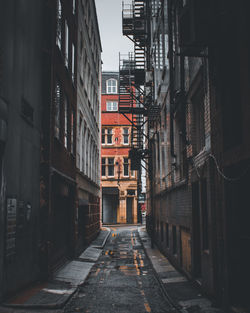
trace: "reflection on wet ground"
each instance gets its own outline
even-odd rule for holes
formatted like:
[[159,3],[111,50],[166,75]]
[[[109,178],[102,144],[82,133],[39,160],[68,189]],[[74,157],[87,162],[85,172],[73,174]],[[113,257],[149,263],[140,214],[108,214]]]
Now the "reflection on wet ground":
[[[100,258],[97,263],[93,268],[88,279],[82,287],[78,295],[76,295],[66,309],[65,312],[114,313],[120,313],[131,312],[140,313],[153,312],[158,313],[169,312],[169,306],[166,302],[160,291],[159,286],[154,276],[153,271],[143,249],[138,236],[137,227],[114,227],[112,232]],[[75,310],[80,308],[80,312]]]

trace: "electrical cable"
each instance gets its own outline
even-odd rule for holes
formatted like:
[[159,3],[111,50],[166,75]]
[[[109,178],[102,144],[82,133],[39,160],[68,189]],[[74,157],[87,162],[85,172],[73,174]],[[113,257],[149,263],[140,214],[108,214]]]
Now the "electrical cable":
[[220,169],[217,161],[216,158],[213,154],[209,154],[209,158],[210,157],[213,159],[216,166],[216,168],[218,172],[224,179],[232,182],[240,180],[240,179],[246,175],[250,168],[250,165],[248,166],[244,172],[240,176],[236,177],[227,177]]

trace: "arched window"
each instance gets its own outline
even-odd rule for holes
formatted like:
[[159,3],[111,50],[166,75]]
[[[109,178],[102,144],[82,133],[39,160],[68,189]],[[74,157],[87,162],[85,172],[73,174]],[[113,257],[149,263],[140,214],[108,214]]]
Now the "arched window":
[[109,94],[116,94],[117,92],[117,80],[115,79],[110,79],[106,81],[106,92]]
[[84,138],[83,135],[84,137],[83,130],[83,121],[81,113],[80,112],[79,123],[79,145],[78,143],[79,149],[78,147],[79,151],[78,154],[79,152],[79,167],[80,171],[82,171],[83,165],[82,160],[83,162],[83,148],[82,150]]
[[87,160],[86,156],[87,144],[87,130],[86,123],[84,123],[84,132],[83,139],[84,137],[82,149],[83,149],[83,158],[82,163],[83,165],[82,170],[84,173],[85,175],[86,173],[86,164]]

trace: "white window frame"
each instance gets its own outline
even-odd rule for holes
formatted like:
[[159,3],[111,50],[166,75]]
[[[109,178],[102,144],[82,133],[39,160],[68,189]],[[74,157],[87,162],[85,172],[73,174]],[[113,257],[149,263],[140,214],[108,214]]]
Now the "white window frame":
[[117,80],[113,78],[111,78],[107,80],[106,83],[106,93],[109,94],[117,94]]
[[59,140],[60,140],[61,126],[61,117],[60,119],[61,113],[62,93],[61,86],[60,82],[57,80],[56,79],[55,92],[55,102],[54,100],[55,111],[54,132],[54,136]]
[[68,98],[66,97],[64,97],[64,140],[63,138],[64,142],[64,146],[67,150],[68,148],[68,132],[69,126],[68,119],[69,107]]
[[56,39],[56,43],[60,50],[61,50],[62,40],[62,7],[61,0],[58,0],[57,5],[57,26]]
[[74,84],[75,80],[75,46],[73,42],[72,45],[72,61],[71,59],[72,63],[71,62],[72,69],[72,81]]
[[116,101],[107,101],[106,104],[106,111],[118,111],[118,102]]
[[65,21],[65,64],[67,68],[68,66],[69,50],[69,29],[68,24],[66,19]]

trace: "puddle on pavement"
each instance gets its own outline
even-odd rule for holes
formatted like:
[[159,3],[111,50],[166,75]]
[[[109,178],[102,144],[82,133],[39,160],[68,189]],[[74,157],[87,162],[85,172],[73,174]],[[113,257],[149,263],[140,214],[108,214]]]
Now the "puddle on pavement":
[[105,253],[106,257],[108,255],[112,257],[114,256],[114,251],[112,250],[106,250]]

